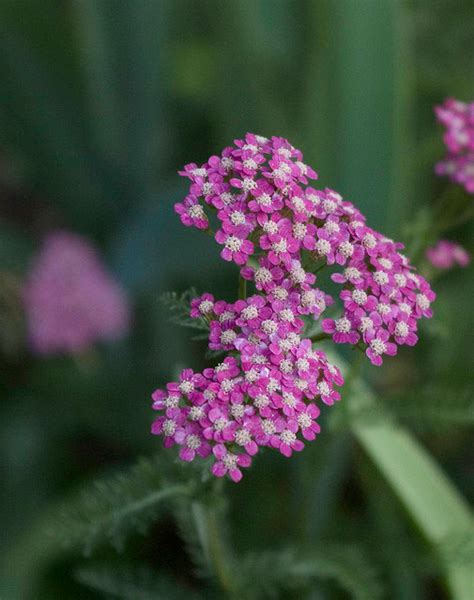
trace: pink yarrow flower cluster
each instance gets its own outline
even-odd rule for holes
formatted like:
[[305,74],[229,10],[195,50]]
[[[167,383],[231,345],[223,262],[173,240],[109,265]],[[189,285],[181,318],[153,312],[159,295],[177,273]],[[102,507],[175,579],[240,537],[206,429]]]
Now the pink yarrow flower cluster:
[[445,132],[443,138],[448,151],[446,157],[436,165],[436,174],[450,177],[453,181],[464,186],[468,193],[474,194],[474,102],[466,103],[450,98],[440,106],[436,107],[435,111],[438,121],[445,126]]
[[322,320],[323,331],[336,342],[357,345],[375,365],[381,365],[383,355],[394,355],[399,345],[416,343],[417,320],[423,316],[431,316],[430,304],[435,297],[427,282],[413,270],[398,244],[368,227],[362,213],[332,189],[317,190],[309,183],[318,177],[313,169],[304,163],[302,154],[285,139],[248,134],[203,165],[189,164],[179,173],[191,180],[190,194],[175,207],[184,225],[209,229],[209,214],[215,213],[219,227],[214,234],[224,260],[236,262],[240,269],[240,275],[254,287],[255,293],[232,304],[216,300],[208,293],[191,302],[191,316],[209,322],[209,349],[229,352],[229,356],[216,367],[196,374],[189,370],[182,371],[180,380],[154,393],[154,408],[164,413],[153,423],[153,433],[164,436],[166,446],[179,445],[182,460],[191,460],[197,455],[214,457],[213,473],[218,477],[227,473],[236,482],[242,477],[241,468],[249,466],[253,455],[262,447],[276,448],[286,456],[303,448],[304,440],[313,440],[319,431],[317,402],[330,405],[340,397],[334,387],[344,383],[340,373],[320,349],[313,349],[311,339],[304,337],[305,326],[318,319],[335,299],[315,286],[317,270],[328,266],[335,270],[332,279],[341,286],[342,313],[338,318]]
[[470,261],[470,256],[466,249],[454,242],[447,240],[440,240],[437,244],[431,247],[426,250],[426,256],[430,263],[436,268],[444,270],[450,269],[456,266],[465,267],[469,265]]
[[125,293],[106,271],[96,252],[87,241],[75,234],[65,231],[56,231],[47,236],[38,255],[33,262],[24,287],[24,302],[27,318],[30,342],[33,350],[38,354],[67,353],[75,354],[86,351],[97,341],[105,339],[115,339],[125,334],[129,326],[129,305]]

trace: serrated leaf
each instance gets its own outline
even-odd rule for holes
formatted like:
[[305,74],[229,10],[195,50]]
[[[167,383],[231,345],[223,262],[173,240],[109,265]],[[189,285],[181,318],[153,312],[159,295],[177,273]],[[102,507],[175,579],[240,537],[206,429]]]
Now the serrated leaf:
[[81,583],[97,591],[114,597],[126,600],[196,600],[200,597],[191,590],[184,588],[164,574],[159,574],[145,567],[117,566],[104,564],[78,568],[75,572],[76,579]]
[[[202,318],[193,318],[189,315],[191,300],[198,295],[196,288],[192,287],[180,294],[173,292],[167,292],[160,297],[161,303],[167,308],[171,315],[168,319],[172,322],[179,325],[202,331],[209,331],[209,324]],[[193,339],[197,340],[202,339],[207,339],[208,335],[196,335]]]
[[62,542],[67,546],[81,547],[85,554],[90,554],[93,548],[100,543],[108,542],[120,549],[127,534],[133,531],[145,532],[150,524],[169,500],[190,493],[192,482],[185,483],[173,480],[169,475],[169,467],[161,458],[143,459],[129,469],[104,479],[93,482],[90,486],[64,504],[57,519],[49,529],[50,536]]
[[353,545],[335,544],[328,543],[323,549],[303,552],[290,549],[274,552],[254,553],[247,555],[242,564],[243,576],[248,588],[248,598],[266,598],[281,597],[282,590],[287,590],[312,587],[314,581],[328,579],[333,581],[353,598],[357,600],[376,600],[382,597],[382,588],[374,568],[362,547]]

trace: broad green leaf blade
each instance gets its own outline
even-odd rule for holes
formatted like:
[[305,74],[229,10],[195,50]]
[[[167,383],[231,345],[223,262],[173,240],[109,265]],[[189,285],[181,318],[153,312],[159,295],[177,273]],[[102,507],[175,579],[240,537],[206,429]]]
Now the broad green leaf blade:
[[[348,409],[353,416],[352,429],[358,441],[376,465],[401,501],[428,542],[438,551],[443,562],[453,599],[458,600],[472,600],[474,562],[473,553],[456,562],[446,557],[442,547],[450,540],[468,535],[474,530],[472,515],[468,506],[433,458],[407,430],[380,415],[371,422],[358,420],[357,415],[360,410],[367,411],[372,407],[378,411],[377,401],[370,389],[360,378],[352,382],[351,395],[347,400]],[[347,372],[347,367],[339,357],[334,360]]]

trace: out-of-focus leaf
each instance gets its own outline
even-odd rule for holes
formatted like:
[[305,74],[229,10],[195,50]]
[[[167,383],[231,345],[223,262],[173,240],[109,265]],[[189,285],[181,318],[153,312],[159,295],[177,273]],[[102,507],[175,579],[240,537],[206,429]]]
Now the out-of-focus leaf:
[[[472,530],[473,520],[470,509],[432,457],[417,441],[410,433],[400,426],[396,426],[388,419],[380,419],[371,423],[358,422],[356,418],[352,428],[357,439],[400,499],[427,541],[436,549],[440,548],[445,540]],[[472,590],[472,562],[454,563],[444,561],[444,565],[451,591],[455,600],[469,600]],[[376,400],[370,389],[360,378],[351,382],[351,396],[348,400],[348,408],[350,412],[377,406]],[[335,361],[347,371],[346,366],[340,358]]]
[[119,566],[105,564],[87,566],[76,569],[75,576],[79,582],[101,593],[125,600],[197,600],[200,596],[185,587],[181,586],[169,577],[155,572],[145,567]]
[[247,584],[246,597],[252,599],[281,597],[282,590],[306,589],[316,587],[315,581],[328,579],[333,581],[351,597],[357,600],[376,600],[383,597],[381,585],[377,573],[362,547],[341,544],[327,543],[320,550],[316,549],[305,552],[291,549],[280,551],[270,551],[259,553],[252,553],[245,557],[241,567]]

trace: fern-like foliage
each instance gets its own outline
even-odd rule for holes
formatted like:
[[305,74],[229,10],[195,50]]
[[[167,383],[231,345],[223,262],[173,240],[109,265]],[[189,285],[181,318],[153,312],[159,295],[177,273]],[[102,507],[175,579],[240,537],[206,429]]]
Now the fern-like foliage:
[[305,553],[290,549],[275,552],[253,553],[246,556],[241,564],[242,576],[246,588],[244,597],[249,599],[278,598],[282,597],[282,591],[310,589],[316,580],[331,580],[356,600],[377,600],[383,597],[383,590],[376,571],[360,546],[329,544],[320,550],[311,550]]
[[[173,323],[190,328],[205,332],[209,331],[209,326],[204,318],[191,318],[189,313],[191,300],[199,294],[193,286],[181,294],[174,292],[167,292],[160,297],[161,304],[169,310],[170,314],[169,320]],[[197,339],[206,339],[207,335],[202,334],[195,337]]]
[[202,597],[191,590],[179,585],[176,581],[163,574],[159,574],[146,567],[119,566],[105,565],[94,565],[80,568],[76,570],[75,577],[80,583],[108,597],[117,598],[125,600],[197,600]]
[[133,466],[121,472],[97,481],[65,503],[60,511],[59,516],[49,528],[49,534],[67,545],[81,548],[85,554],[90,554],[93,548],[100,543],[109,542],[120,550],[127,534],[135,531],[145,533],[149,525],[167,505],[169,501],[192,492],[194,481],[189,469],[174,464],[160,457],[141,459]]

